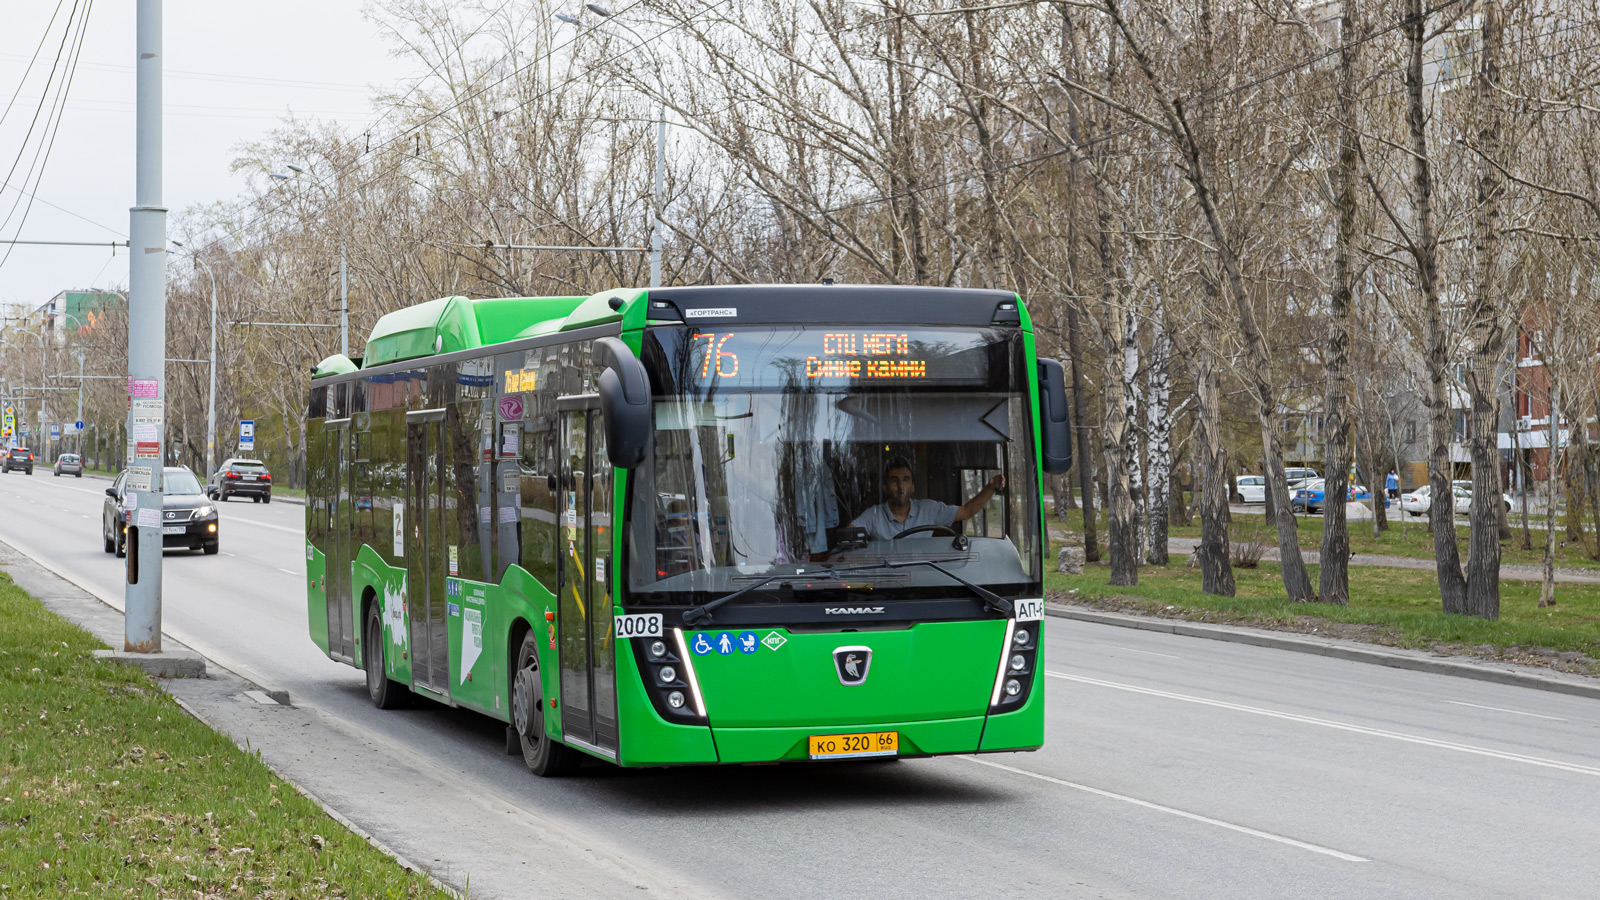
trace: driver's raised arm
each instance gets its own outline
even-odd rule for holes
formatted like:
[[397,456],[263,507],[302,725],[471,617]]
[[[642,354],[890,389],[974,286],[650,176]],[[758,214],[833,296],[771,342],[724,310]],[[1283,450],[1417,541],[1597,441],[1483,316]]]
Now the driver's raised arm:
[[1003,474],[996,474],[979,493],[956,510],[954,522],[962,522],[971,518],[984,508],[997,491],[1005,487],[1005,478]]

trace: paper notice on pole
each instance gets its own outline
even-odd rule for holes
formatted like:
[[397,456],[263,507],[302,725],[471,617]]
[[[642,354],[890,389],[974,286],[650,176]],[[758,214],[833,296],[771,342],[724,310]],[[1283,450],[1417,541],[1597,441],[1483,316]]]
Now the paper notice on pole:
[[490,522],[491,514],[489,507],[479,507],[479,520],[481,524],[486,524]]
[[137,511],[137,527],[159,527],[161,523],[160,509],[146,508],[142,508]]
[[129,393],[132,398],[156,398],[159,394],[159,381],[155,379],[137,379],[130,376],[129,381]]
[[501,507],[499,511],[499,519],[500,523],[505,524],[515,523],[519,518],[519,509],[515,507],[508,507]]
[[146,491],[151,490],[152,467],[146,466],[130,466],[126,471],[125,490],[132,491]]
[[125,510],[133,510],[138,508],[138,493],[130,486],[125,495]]
[[136,444],[147,442],[156,441],[159,435],[159,428],[156,424],[150,423],[141,423],[133,425],[130,432],[133,440]]
[[501,477],[501,491],[505,493],[520,493],[520,483],[521,473],[515,463],[502,464]]

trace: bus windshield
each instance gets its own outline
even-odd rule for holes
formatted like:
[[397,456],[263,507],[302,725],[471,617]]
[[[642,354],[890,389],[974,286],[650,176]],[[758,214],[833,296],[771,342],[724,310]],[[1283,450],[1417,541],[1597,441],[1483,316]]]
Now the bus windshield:
[[1008,597],[1035,596],[1042,590],[1037,479],[1021,334],[1016,329],[932,328],[845,329],[795,326],[707,331],[687,326],[647,331],[642,354],[654,391],[654,443],[644,464],[631,472],[626,561],[630,603],[695,604],[779,575],[747,602],[829,601],[870,592],[874,600],[970,597],[969,589],[933,567],[882,565],[930,559],[964,579]]

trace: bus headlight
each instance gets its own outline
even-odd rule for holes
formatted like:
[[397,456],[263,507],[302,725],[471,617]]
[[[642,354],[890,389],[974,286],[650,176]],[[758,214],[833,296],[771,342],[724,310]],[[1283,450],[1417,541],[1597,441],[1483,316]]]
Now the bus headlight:
[[633,638],[632,645],[645,688],[658,714],[664,719],[675,724],[707,724],[693,664],[689,658],[679,629],[673,629],[661,638]]
[[1019,622],[1011,620],[1007,624],[992,691],[989,713],[993,714],[1012,711],[1020,708],[1026,701],[1037,671],[1040,636],[1043,623],[1039,621]]

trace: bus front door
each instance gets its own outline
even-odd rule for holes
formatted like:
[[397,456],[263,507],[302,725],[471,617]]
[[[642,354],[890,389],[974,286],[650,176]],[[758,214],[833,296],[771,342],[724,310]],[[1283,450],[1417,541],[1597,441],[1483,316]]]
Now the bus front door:
[[613,473],[607,457],[601,415],[594,394],[560,398],[561,565],[558,616],[561,716],[564,741],[583,745],[615,759],[618,738],[612,584],[612,521]]
[[410,658],[413,685],[448,697],[449,687],[447,604],[445,584],[445,555],[441,475],[446,465],[443,435],[444,409],[407,412],[407,485],[405,533],[408,584],[406,606],[410,639]]

